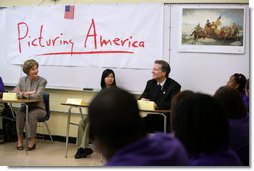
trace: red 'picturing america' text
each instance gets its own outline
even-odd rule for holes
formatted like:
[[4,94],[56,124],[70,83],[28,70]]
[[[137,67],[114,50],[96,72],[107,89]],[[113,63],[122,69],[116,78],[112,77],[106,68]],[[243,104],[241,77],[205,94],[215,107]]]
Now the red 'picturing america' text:
[[44,25],[41,25],[40,28],[38,36],[34,37],[32,37],[29,33],[29,27],[27,23],[25,22],[19,22],[17,25],[18,35],[18,39],[17,37],[18,43],[19,54],[20,53],[22,53],[22,47],[26,46],[30,48],[35,47],[39,47],[43,48],[48,47],[65,46],[69,46],[71,52],[72,52],[74,47],[74,43],[72,39],[64,39],[63,37],[63,33],[61,33],[50,38],[45,38],[43,34],[44,30]]
[[[92,19],[87,30],[85,30],[84,35],[84,40],[83,45],[84,49],[78,49],[78,51],[75,51],[75,44],[81,42],[76,42],[70,38],[66,38],[63,32],[56,34],[49,34],[46,27],[42,24],[36,36],[30,36],[30,30],[29,25],[25,22],[19,22],[17,25],[17,37],[18,47],[19,53],[22,53],[24,49],[37,47],[44,49],[47,47],[64,47],[65,51],[46,52],[41,54],[37,54],[34,56],[57,55],[68,54],[72,55],[81,54],[87,54],[124,53],[128,53],[133,54],[137,48],[145,48],[145,40],[138,40],[132,35],[125,37],[120,37],[106,38],[102,35],[97,32],[96,24],[94,19]],[[52,37],[45,37],[45,35],[49,35]],[[111,50],[106,50],[108,46]],[[89,48],[88,46],[89,43]]]

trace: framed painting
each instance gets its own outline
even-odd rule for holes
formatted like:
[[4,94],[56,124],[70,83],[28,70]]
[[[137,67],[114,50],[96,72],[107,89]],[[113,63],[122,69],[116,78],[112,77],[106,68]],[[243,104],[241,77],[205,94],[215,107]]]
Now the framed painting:
[[204,7],[199,6],[192,8],[182,8],[181,13],[179,41],[179,46],[178,50],[182,52],[200,52],[223,53],[244,53],[246,32],[245,31],[246,11],[243,7],[239,6],[239,7],[234,6]]

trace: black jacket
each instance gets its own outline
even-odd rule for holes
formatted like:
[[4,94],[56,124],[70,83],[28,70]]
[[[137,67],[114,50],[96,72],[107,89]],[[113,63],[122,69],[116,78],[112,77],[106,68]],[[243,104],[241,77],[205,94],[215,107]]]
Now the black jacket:
[[171,107],[171,102],[174,96],[180,91],[181,87],[181,85],[174,80],[170,78],[167,78],[165,83],[161,91],[158,91],[157,88],[157,81],[153,79],[148,81],[147,82],[146,87],[144,91],[140,97],[140,99],[142,98],[146,98],[151,100],[149,101],[154,101],[157,105],[157,109],[170,109]]

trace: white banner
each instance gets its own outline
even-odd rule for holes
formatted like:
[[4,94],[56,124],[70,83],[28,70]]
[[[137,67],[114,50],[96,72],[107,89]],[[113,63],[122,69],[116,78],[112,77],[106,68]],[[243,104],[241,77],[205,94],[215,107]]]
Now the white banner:
[[73,66],[107,67],[136,68],[150,69],[153,62],[157,59],[162,59],[163,49],[163,4],[155,4],[151,3],[124,4],[80,4],[68,6],[62,5],[45,6],[23,7],[13,7],[7,9],[6,20],[6,27],[7,31],[5,36],[7,63],[12,64],[22,64],[26,59],[31,58],[35,59],[42,65]]

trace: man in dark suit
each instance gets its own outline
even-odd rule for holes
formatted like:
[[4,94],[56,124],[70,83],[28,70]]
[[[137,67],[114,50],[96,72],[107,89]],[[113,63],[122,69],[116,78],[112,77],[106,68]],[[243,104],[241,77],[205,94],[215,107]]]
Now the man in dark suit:
[[[145,100],[154,101],[156,105],[156,109],[171,109],[171,102],[174,96],[180,91],[181,87],[181,85],[174,80],[168,77],[171,69],[169,65],[166,61],[162,60],[156,60],[153,67],[152,74],[152,79],[148,81],[147,82],[146,86],[144,91],[140,97],[141,100]],[[151,126],[155,128],[147,128],[147,132],[152,132],[157,130],[161,130],[162,126],[159,122],[157,116],[148,115],[145,119],[145,120],[147,127],[153,125]],[[167,118],[167,122],[168,132],[169,130],[169,114],[166,114]]]

